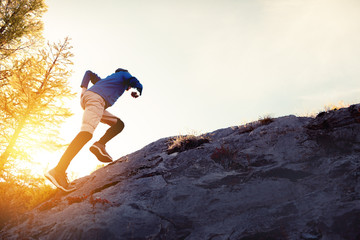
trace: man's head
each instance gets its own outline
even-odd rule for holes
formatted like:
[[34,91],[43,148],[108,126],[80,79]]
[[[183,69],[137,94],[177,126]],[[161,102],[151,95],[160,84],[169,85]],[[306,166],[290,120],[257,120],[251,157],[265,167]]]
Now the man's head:
[[127,71],[126,72],[128,71],[125,69],[119,68],[115,70],[115,73],[123,71]]

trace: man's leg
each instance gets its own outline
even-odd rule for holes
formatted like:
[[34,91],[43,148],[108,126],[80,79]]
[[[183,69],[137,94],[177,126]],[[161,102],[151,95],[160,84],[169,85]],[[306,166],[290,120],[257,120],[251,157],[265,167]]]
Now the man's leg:
[[69,191],[68,184],[65,172],[69,165],[72,160],[82,148],[92,137],[94,131],[101,119],[103,115],[105,104],[104,100],[98,95],[94,93],[90,92],[86,92],[82,99],[82,106],[84,109],[83,119],[80,133],[75,137],[66,150],[62,156],[58,164],[55,168],[51,170],[47,173],[45,175],[53,184],[65,191]]
[[107,111],[104,111],[104,114],[100,122],[110,125],[110,127],[102,137],[90,147],[90,151],[97,157],[99,161],[104,162],[112,162],[112,159],[105,149],[106,145],[106,143],[116,136],[117,135],[124,129],[124,125],[123,121],[118,118]]
[[113,138],[117,135],[123,130],[125,125],[124,125],[123,121],[117,118],[117,119],[116,123],[109,128],[106,132],[100,139],[98,142],[104,145]]
[[86,143],[92,138],[92,134],[88,132],[82,131],[73,139],[73,140],[67,148],[56,167],[45,174],[46,177],[57,187],[63,190],[64,191],[69,192],[75,190],[75,189],[76,188],[72,187],[67,186],[69,185],[68,180],[65,173],[71,161]]
[[62,156],[57,166],[56,167],[57,171],[62,172],[60,173],[65,173],[69,165],[72,160],[82,148],[92,137],[92,133],[84,131],[80,131],[77,135],[72,141]]

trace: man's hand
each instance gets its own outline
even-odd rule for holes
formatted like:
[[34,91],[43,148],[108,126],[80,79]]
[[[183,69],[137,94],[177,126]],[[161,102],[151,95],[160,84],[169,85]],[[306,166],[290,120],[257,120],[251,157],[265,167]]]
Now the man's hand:
[[82,97],[87,89],[88,88],[82,87],[81,97],[80,95],[81,99]]
[[139,96],[137,92],[132,92],[131,95],[133,98],[138,98]]

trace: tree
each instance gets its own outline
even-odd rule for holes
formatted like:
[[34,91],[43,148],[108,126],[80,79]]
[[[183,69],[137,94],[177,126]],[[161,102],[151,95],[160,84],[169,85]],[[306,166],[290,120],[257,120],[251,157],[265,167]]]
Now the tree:
[[41,33],[43,26],[41,19],[42,15],[46,10],[46,6],[43,0],[1,0],[0,3],[0,60],[2,60],[18,51],[18,50],[26,48],[34,44],[34,39],[42,38]]
[[14,61],[12,72],[8,78],[8,83],[0,93],[0,112],[1,116],[0,139],[0,171],[12,159],[28,159],[28,149],[37,144],[48,147],[57,147],[58,143],[56,140],[58,126],[65,118],[71,115],[70,110],[61,104],[63,99],[74,95],[71,91],[67,83],[67,79],[70,75],[67,67],[72,64],[71,59],[72,55],[68,37],[64,41],[57,44],[48,44],[47,49],[40,50],[37,55]]
[[[66,67],[72,63],[70,59],[72,55],[70,51],[69,38],[62,43],[49,45],[44,50],[41,31],[43,27],[42,16],[46,9],[45,0],[1,0],[0,5],[0,178],[5,165],[12,159],[29,159],[27,142],[31,142],[31,145],[47,142],[47,146],[57,146],[56,131],[59,123],[71,113],[60,104],[62,98],[72,95],[66,81],[70,74]],[[34,137],[34,130],[38,132]]]
[[0,89],[8,83],[7,79],[11,73],[13,60],[9,59],[12,55],[13,58],[17,54],[23,57],[19,53],[28,50],[34,49],[35,45],[42,43],[42,37],[41,32],[43,28],[43,23],[41,20],[42,15],[46,10],[46,6],[43,0],[1,0],[0,3]]
[[69,67],[72,63],[71,59],[72,55],[70,43],[68,38],[56,44],[44,44],[42,33],[43,24],[41,19],[46,7],[43,0],[0,0],[0,7],[0,213],[0,229],[9,220],[32,208],[51,194],[52,188],[46,184],[44,178],[27,174],[27,169],[19,169],[24,160],[31,160],[31,150],[40,146],[50,148],[60,148],[60,144],[57,131],[60,124],[65,118],[71,115],[70,110],[63,104],[63,100],[74,95],[68,86],[67,79],[70,75]]

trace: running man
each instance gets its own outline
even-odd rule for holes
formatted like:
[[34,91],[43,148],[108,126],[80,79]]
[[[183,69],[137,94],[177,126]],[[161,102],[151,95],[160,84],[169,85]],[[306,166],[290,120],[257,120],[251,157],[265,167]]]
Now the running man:
[[[82,91],[81,94],[81,105],[84,110],[82,123],[80,131],[67,148],[56,167],[45,173],[46,178],[50,180],[56,187],[64,191],[69,192],[75,190],[75,187],[71,187],[66,175],[66,171],[71,161],[83,147],[92,137],[95,130],[100,121],[101,122],[111,126],[102,137],[90,147],[90,151],[102,162],[107,163],[114,161],[105,149],[106,143],[122,131],[124,127],[123,121],[119,118],[109,113],[106,109],[114,104],[121,95],[132,88],[137,89],[138,92],[135,91],[131,93],[132,98],[138,98],[142,93],[142,84],[125,69],[119,68],[114,73],[103,79],[91,71],[86,71],[81,84]],[[93,85],[88,89],[90,80]]]

